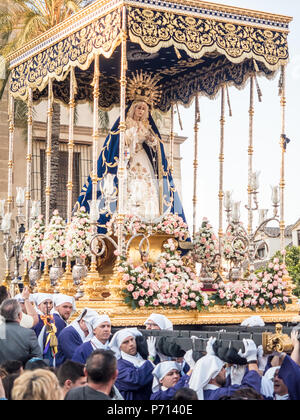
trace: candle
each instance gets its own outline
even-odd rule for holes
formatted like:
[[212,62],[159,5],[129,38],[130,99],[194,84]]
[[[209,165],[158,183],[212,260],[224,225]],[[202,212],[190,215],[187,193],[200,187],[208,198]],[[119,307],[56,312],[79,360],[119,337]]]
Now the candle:
[[1,230],[5,232],[9,232],[11,227],[11,222],[12,214],[10,213],[6,213],[2,221],[1,228]]
[[107,174],[104,179],[103,185],[103,189],[104,195],[108,198],[112,196],[114,191],[114,181],[115,175],[111,174]]
[[18,207],[22,207],[24,205],[25,199],[25,189],[24,189],[21,187],[16,187],[17,192],[16,203]]
[[268,211],[267,209],[262,209],[260,210],[259,211],[259,225],[261,225],[265,220],[266,222]]
[[279,194],[279,187],[277,186],[271,187],[272,189],[272,201],[274,205],[278,205],[280,201]]
[[37,218],[40,214],[40,202],[38,201],[32,201],[31,210],[31,218]]
[[233,206],[232,217],[233,221],[237,223],[240,221],[240,208],[241,202],[235,202],[234,204],[233,202]]
[[225,193],[224,202],[225,210],[230,211],[231,211],[232,205],[232,191],[226,191]]
[[90,206],[90,219],[92,223],[97,223],[97,222],[99,218],[99,200],[89,200],[88,202]]
[[260,185],[259,182],[259,177],[261,172],[255,172],[253,173],[252,174],[252,178],[251,176],[252,181],[251,185],[252,189],[254,192],[258,191]]
[[5,200],[0,200],[0,217],[2,217],[3,218],[5,214],[5,206],[6,200],[4,199]]

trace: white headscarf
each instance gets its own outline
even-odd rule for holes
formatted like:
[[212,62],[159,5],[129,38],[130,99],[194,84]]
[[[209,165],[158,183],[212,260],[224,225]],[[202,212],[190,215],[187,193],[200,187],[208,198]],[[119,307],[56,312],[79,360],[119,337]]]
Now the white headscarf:
[[35,293],[33,296],[33,301],[36,306],[37,310],[37,313],[41,315],[45,315],[44,314],[41,310],[39,310],[38,306],[42,303],[47,300],[51,300],[53,303],[53,296],[52,294],[42,293]]
[[109,322],[107,323],[111,324],[111,321],[108,315],[105,314],[103,315],[96,314],[98,315],[91,320],[91,325],[93,329],[97,328],[100,325],[105,322]]
[[35,303],[37,307],[38,306],[42,303],[47,300],[51,300],[53,303],[53,296],[52,294],[42,293],[35,293],[33,298]]
[[[95,311],[88,308],[84,308],[81,312],[81,313],[67,328],[71,327],[71,326],[77,331],[83,342],[90,341],[93,336],[93,330],[92,323],[95,318],[99,317],[98,313]],[[86,324],[88,331],[88,336],[85,336],[85,334],[78,323],[82,320],[84,320]]]
[[160,385],[160,380],[161,380],[171,371],[175,369],[179,371],[180,373],[180,368],[176,362],[172,361],[166,361],[158,364],[152,372],[152,373],[154,377],[152,385],[152,392],[154,393],[160,390],[161,386]]
[[[93,330],[103,323],[107,321],[111,325],[111,321],[108,315],[101,315],[101,317],[98,313],[97,316],[92,319],[90,324],[91,324],[92,331]],[[109,344],[109,340],[104,344],[98,340],[96,336],[92,333],[92,337],[90,339],[91,344],[94,349],[103,349],[107,350],[110,349]]]
[[224,365],[224,362],[216,356],[211,355],[207,355],[202,358],[198,360],[195,366],[189,382],[189,388],[197,392],[198,398],[200,400],[204,400],[204,396],[203,392],[209,384],[210,380],[216,378],[221,371]]
[[77,311],[76,310],[75,298],[72,296],[70,296],[62,294],[54,294],[53,297],[53,302],[55,307],[59,306],[65,303],[69,303],[72,304],[73,308],[73,311]]
[[278,367],[273,367],[267,370],[265,373],[262,377],[261,384],[261,394],[266,397],[269,398],[274,396],[274,385],[273,381],[276,371],[280,369],[280,366],[276,366]]
[[241,326],[248,327],[264,327],[265,325],[264,321],[263,320],[260,316],[253,316],[245,320],[241,323]]
[[[128,358],[125,357],[123,356],[127,355],[123,352],[121,352],[120,347],[126,338],[133,337],[141,336],[143,334],[136,329],[138,328],[126,328],[121,330],[120,330],[114,334],[111,341],[109,346],[112,351],[114,352],[117,359],[124,358],[124,359],[129,361],[133,364],[134,360],[127,360],[132,358],[133,359],[138,357],[140,361],[140,356],[138,352],[136,356],[129,356],[128,354]],[[145,362],[144,358],[142,360]]]
[[173,325],[171,321],[165,316],[160,314],[158,314],[152,313],[149,318],[145,321],[144,325],[146,325],[149,320],[153,321],[156,325],[158,325],[161,330],[167,330],[172,331],[173,329]]

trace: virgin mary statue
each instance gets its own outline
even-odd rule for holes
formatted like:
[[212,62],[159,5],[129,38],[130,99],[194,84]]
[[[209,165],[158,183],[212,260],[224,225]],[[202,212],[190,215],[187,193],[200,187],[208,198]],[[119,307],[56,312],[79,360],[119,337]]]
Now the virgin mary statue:
[[[145,221],[154,221],[169,213],[177,213],[185,222],[185,217],[179,196],[176,190],[170,169],[165,155],[164,146],[158,129],[151,115],[151,110],[160,95],[156,79],[142,72],[132,78],[128,84],[127,96],[129,100],[129,104],[126,110],[125,153],[126,170],[125,203],[126,214],[136,216]],[[118,192],[118,176],[119,148],[120,132],[119,127],[120,119],[118,119],[110,131],[101,150],[97,165],[98,177],[97,198],[99,205],[100,216],[98,222],[98,233],[106,233],[106,224],[117,210]],[[88,212],[92,198],[92,181],[90,176],[87,182],[83,188],[76,204],[80,207],[84,206]]]

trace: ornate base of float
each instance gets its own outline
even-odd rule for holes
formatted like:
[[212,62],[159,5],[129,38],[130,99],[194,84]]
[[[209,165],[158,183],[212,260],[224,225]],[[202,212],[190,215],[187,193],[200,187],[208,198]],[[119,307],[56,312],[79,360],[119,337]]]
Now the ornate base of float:
[[205,311],[200,312],[195,310],[187,311],[183,310],[167,309],[160,307],[146,308],[133,310],[122,302],[112,302],[108,300],[101,302],[83,300],[77,303],[77,310],[79,311],[84,308],[88,307],[97,311],[101,314],[105,313],[109,315],[112,321],[113,327],[138,326],[143,326],[145,321],[153,312],[165,315],[172,321],[174,325],[213,325],[240,324],[248,318],[254,315],[258,315],[263,319],[265,323],[274,323],[297,322],[297,316],[299,320],[299,308],[297,304],[291,304],[284,310],[276,310],[272,311],[264,310],[258,310],[254,312],[250,309],[230,309],[220,306],[216,306]]
[[59,293],[73,295],[75,296],[77,290],[75,285],[74,284],[72,273],[70,269],[67,269],[64,273],[59,282],[56,288],[57,289],[59,290]]
[[[48,270],[45,271],[39,281],[37,282],[36,291],[39,293],[53,293],[54,291],[54,289],[52,285],[51,284],[50,278]],[[34,289],[33,293],[35,291]]]
[[[88,274],[81,282],[80,286],[74,284],[71,271],[66,271],[56,287],[59,292],[79,297],[76,302],[77,312],[74,317],[84,308],[88,307],[95,310],[100,314],[106,314],[110,316],[114,327],[135,326],[139,327],[143,326],[145,321],[153,312],[165,315],[172,321],[174,325],[183,326],[240,324],[246,319],[254,315],[260,315],[266,323],[276,323],[295,322],[299,316],[299,308],[296,297],[286,310],[258,310],[254,312],[250,309],[234,309],[216,305],[200,312],[196,310],[166,309],[160,306],[133,310],[125,303],[119,276],[116,266],[116,258],[112,245],[107,242],[107,250],[102,257],[97,259],[97,264],[91,264]],[[155,235],[149,238],[149,264],[154,263],[159,257],[163,249],[163,244],[172,236],[164,235]],[[141,237],[132,239],[128,252],[128,258],[132,260],[134,264],[141,264],[140,245]],[[44,274],[38,283],[38,291],[50,292],[50,287],[49,275]],[[208,278],[210,285],[212,279]],[[292,286],[290,292],[292,293]]]

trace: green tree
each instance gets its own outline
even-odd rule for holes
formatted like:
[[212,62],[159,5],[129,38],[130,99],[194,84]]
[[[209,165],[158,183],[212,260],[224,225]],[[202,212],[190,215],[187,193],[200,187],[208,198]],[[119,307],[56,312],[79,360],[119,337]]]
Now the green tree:
[[[28,42],[66,19],[79,10],[93,2],[93,0],[10,0],[0,7],[0,56],[6,60],[10,54],[20,48]],[[54,102],[53,107],[52,134],[51,178],[51,188],[50,213],[57,207],[57,191],[59,164],[60,116],[61,112],[59,103]],[[4,92],[9,76],[9,72],[5,71],[5,76],[0,85],[0,101]],[[18,105],[18,109],[26,113],[26,103],[23,107]],[[6,68],[8,67],[6,62]]]
[[[300,298],[300,247],[296,247],[294,246],[292,247],[287,247],[286,250],[286,263],[287,269],[291,278],[292,278],[294,284],[295,284],[296,288],[293,293]],[[283,261],[283,257],[280,251],[275,254],[275,255],[281,262]]]

